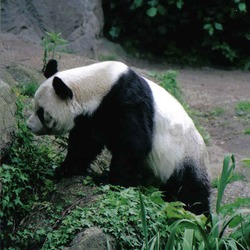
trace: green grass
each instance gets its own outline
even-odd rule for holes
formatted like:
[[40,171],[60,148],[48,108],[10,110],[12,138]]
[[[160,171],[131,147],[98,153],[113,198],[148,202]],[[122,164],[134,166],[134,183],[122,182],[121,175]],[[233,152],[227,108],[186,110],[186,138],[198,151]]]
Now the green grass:
[[250,134],[250,128],[248,128],[244,130],[243,133],[246,134]]
[[248,168],[250,169],[250,158],[246,158],[242,160],[243,165]]
[[237,103],[235,107],[235,111],[237,115],[242,116],[244,116],[250,114],[250,101],[241,101]]
[[98,57],[99,61],[116,61],[117,60],[117,56],[113,55],[99,55]]
[[153,72],[149,75],[154,78],[156,82],[158,82],[160,86],[161,86],[165,89],[172,95],[181,103],[183,104],[184,103],[183,98],[183,94],[179,85],[178,86],[177,77],[177,72],[173,70],[169,70],[171,71],[167,71],[164,73],[157,73]]
[[210,113],[210,115],[215,116],[222,116],[220,115],[224,114],[225,110],[221,107],[215,107]]
[[39,86],[38,83],[34,82],[29,82],[25,83],[21,83],[17,85],[17,86],[19,90],[21,95],[26,96],[33,97],[35,93]]

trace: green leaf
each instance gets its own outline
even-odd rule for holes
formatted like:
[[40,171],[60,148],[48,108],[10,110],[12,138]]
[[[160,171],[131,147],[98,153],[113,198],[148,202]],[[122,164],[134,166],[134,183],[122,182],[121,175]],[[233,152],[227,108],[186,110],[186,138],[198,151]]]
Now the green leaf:
[[192,250],[193,248],[194,231],[194,229],[185,229],[184,233],[183,242],[183,250]]
[[[223,197],[224,191],[225,189],[231,174],[235,167],[235,160],[233,154],[230,158],[230,155],[226,155],[224,158],[223,167],[221,176],[220,181],[218,187],[218,192],[216,204],[216,212],[219,213],[222,199]],[[231,159],[232,161],[232,162],[231,166],[229,166]]]
[[212,24],[208,23],[204,25],[203,28],[203,29],[208,31],[209,35],[212,36],[214,32],[214,28],[213,28]]
[[250,33],[244,35],[247,40],[250,40]]
[[157,8],[156,7],[152,7],[147,10],[147,15],[150,17],[155,17],[157,13]]
[[113,39],[119,37],[121,29],[118,27],[115,26],[111,27],[111,28],[109,32],[109,34]]
[[235,216],[229,224],[230,229],[231,228],[234,228],[240,225],[244,220],[242,216],[242,214],[239,214]]
[[210,28],[212,29],[209,29],[209,34],[211,37],[214,33],[214,28]]
[[181,9],[182,8],[184,4],[183,0],[178,0],[176,3],[176,7],[179,9]]
[[223,30],[223,27],[221,23],[217,23],[216,21],[215,25],[214,23],[215,29],[219,30]]
[[146,218],[146,211],[144,202],[141,192],[139,192],[140,205],[141,211],[142,224],[143,228],[142,227],[145,240],[145,248],[148,249],[148,230]]
[[132,5],[133,9],[135,9],[141,7],[143,3],[143,0],[134,0]]
[[238,5],[238,9],[242,12],[247,12],[247,8],[245,3],[239,3]]
[[23,204],[20,199],[20,197],[17,197],[14,201],[15,205],[18,205],[23,206]]

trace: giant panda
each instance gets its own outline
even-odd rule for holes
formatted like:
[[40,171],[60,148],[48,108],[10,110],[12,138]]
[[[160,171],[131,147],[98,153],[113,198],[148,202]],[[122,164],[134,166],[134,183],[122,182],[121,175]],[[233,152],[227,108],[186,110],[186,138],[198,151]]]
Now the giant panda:
[[109,182],[114,185],[130,186],[147,185],[155,185],[162,190],[166,201],[177,200],[183,202],[188,210],[196,214],[208,214],[210,210],[210,178],[206,166],[206,151],[204,142],[193,122],[179,102],[164,89],[155,83],[139,75],[122,62],[109,61],[96,63],[91,65],[58,72],[56,60],[50,60],[44,73],[48,79],[40,85],[35,94],[35,108],[34,112],[27,121],[28,128],[36,135],[61,135],[69,132],[68,152],[65,160],[57,171],[62,176],[83,175],[91,163],[106,145],[112,155],[109,174]]

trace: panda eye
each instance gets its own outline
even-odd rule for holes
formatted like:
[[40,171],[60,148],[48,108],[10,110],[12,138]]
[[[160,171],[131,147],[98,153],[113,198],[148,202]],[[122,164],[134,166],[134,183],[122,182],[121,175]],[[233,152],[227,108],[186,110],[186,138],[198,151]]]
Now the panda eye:
[[45,121],[44,116],[44,109],[40,107],[37,111],[36,113],[42,124],[44,124]]

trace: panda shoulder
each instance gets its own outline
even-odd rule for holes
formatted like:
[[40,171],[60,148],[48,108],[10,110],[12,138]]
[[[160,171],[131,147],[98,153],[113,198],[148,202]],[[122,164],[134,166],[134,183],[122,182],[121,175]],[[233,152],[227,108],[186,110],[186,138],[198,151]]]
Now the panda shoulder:
[[101,62],[96,64],[96,66],[100,69],[104,69],[102,70],[109,72],[107,73],[112,73],[118,75],[124,74],[125,73],[129,70],[129,66],[128,66],[122,62],[116,61],[104,61],[106,62]]

